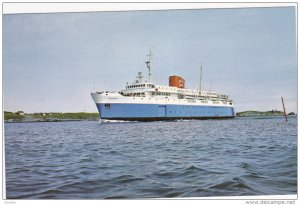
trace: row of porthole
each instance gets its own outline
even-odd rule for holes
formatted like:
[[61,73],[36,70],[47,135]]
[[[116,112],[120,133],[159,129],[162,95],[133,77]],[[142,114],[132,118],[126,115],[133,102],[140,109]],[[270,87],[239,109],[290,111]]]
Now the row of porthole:
[[[155,98],[155,100],[159,100],[160,99]],[[178,99],[175,100],[174,98],[173,101],[176,101]],[[163,98],[161,98],[160,100],[165,99]],[[134,97],[131,99],[136,99]],[[166,99],[169,101],[171,99]],[[142,100],[144,99],[142,98],[141,98]],[[148,99],[151,100],[151,98]],[[232,103],[229,104],[232,105]],[[166,98],[168,97],[164,97]],[[152,99],[153,99],[153,98],[152,97]],[[211,106],[211,108],[212,108],[212,107]]]
[[[185,111],[178,111],[178,113],[182,113],[183,112],[188,113],[186,112],[192,113],[196,113],[200,111],[187,110]],[[209,111],[205,111],[209,113],[216,112],[215,110],[207,110]],[[172,113],[172,110],[169,110],[169,113]],[[174,113],[177,113],[176,109],[175,112],[173,109]]]
[[219,109],[225,110],[229,108],[227,107],[202,107],[192,106],[194,107],[188,106],[184,106],[183,109],[192,109],[203,110],[201,111],[206,110],[208,109],[206,108],[217,110],[215,109],[221,110]]
[[[184,113],[195,114],[201,114],[204,112],[198,112],[188,111],[182,112],[178,111],[180,112],[173,111],[175,112],[169,111],[169,113],[173,113],[178,114],[176,113],[180,114]],[[221,113],[212,111],[208,111],[204,113],[214,113],[223,114],[227,114],[225,113]]]
[[[185,111],[186,114],[188,111],[189,113],[193,112],[191,113],[195,112],[199,112],[199,109],[195,111],[193,110],[189,110]],[[216,110],[204,110],[205,111],[209,113],[211,113],[215,111]],[[222,109],[220,108],[227,109],[225,107],[214,107],[216,108],[217,108]],[[203,111],[204,108],[205,107],[197,107],[203,109],[200,111]],[[181,113],[184,112],[184,111],[180,111],[177,113]],[[172,110],[169,110],[169,113],[172,113]],[[178,111],[174,111],[175,113]],[[187,106],[186,106],[187,108],[189,107]],[[213,107],[209,107],[212,108],[213,108]]]

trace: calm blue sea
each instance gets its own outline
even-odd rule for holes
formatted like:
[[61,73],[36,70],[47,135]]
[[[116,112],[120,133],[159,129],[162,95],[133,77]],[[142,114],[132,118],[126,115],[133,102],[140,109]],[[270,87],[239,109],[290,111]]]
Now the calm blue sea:
[[286,124],[284,117],[272,117],[270,118],[238,118],[227,120],[203,120],[156,122],[128,122],[100,123],[96,121],[68,122],[18,123],[5,123],[4,128],[5,150],[6,194],[8,199],[95,199],[128,198],[132,199],[151,198],[225,196],[270,195],[297,194],[297,118],[292,116]]

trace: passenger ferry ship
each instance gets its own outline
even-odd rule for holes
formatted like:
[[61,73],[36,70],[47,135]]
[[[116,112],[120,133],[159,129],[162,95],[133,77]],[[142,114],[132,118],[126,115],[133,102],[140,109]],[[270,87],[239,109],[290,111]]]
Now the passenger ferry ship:
[[169,76],[169,86],[157,85],[151,82],[151,52],[150,52],[148,61],[146,62],[148,70],[148,80],[144,81],[144,77],[141,72],[139,72],[134,82],[129,85],[127,84],[125,89],[118,92],[106,91],[99,92],[99,91],[91,93],[92,97],[98,108],[100,119],[114,120],[137,121],[175,120],[176,119],[197,119],[220,118],[233,118],[235,114],[233,103],[228,96],[211,91],[203,91],[201,88],[201,74],[200,77],[200,89],[189,89],[185,88],[185,80],[179,76]]

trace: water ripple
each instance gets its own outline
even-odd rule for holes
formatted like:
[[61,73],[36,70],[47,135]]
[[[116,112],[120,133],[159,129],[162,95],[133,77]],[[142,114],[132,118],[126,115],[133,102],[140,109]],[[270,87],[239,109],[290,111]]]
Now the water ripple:
[[195,120],[163,122],[152,122],[146,123],[112,122],[100,124],[95,122],[5,123],[5,155],[6,191],[8,199],[130,199],[215,196],[279,195],[297,194],[297,118],[291,118],[287,124],[280,118],[238,118],[230,120],[209,120],[201,121]]

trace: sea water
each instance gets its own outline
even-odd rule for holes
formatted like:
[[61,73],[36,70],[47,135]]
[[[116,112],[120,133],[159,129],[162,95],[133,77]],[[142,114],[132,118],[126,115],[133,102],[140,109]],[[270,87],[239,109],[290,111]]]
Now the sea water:
[[6,191],[6,199],[111,199],[128,198],[132,199],[186,197],[223,196],[276,195],[297,194],[297,117],[290,117],[286,123],[284,117],[272,117],[268,118],[238,118],[227,120],[200,120],[178,121],[142,122],[112,122],[100,123],[96,121],[63,122],[19,123],[4,123]]

